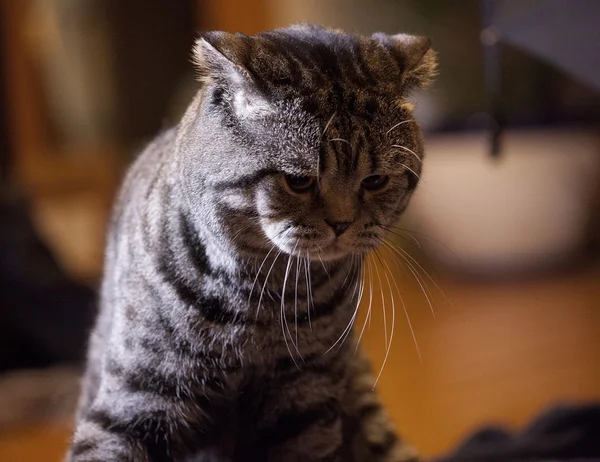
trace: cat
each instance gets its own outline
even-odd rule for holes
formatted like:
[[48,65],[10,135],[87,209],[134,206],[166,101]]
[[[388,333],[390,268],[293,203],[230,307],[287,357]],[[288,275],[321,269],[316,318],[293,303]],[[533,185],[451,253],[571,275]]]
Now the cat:
[[351,327],[361,294],[362,255],[380,245],[388,227],[400,217],[419,181],[423,156],[422,137],[406,96],[427,84],[435,73],[436,57],[428,39],[404,34],[357,36],[315,25],[299,25],[252,35],[209,32],[198,38],[193,55],[202,86],[178,126],[159,135],[131,166],[117,200],[109,234],[99,316],[92,334],[73,442],[67,459],[71,461],[416,461],[416,454],[398,435],[375,393],[368,360],[354,348]]

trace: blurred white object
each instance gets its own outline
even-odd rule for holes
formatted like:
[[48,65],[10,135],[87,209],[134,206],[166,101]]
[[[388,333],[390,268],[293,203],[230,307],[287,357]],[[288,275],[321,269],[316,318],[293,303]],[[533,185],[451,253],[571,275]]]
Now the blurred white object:
[[409,212],[410,227],[440,241],[443,245],[426,238],[420,240],[437,262],[471,272],[500,272],[543,268],[560,263],[582,251],[589,235],[589,226],[597,204],[600,181],[600,135],[592,132],[563,129],[546,130],[508,130],[504,136],[502,157],[496,160],[488,155],[489,145],[486,132],[436,136],[428,140],[423,179]]

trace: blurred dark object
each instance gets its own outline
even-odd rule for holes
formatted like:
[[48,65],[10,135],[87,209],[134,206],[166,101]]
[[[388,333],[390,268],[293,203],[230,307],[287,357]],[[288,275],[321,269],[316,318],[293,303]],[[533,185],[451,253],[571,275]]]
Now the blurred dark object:
[[479,430],[469,438],[453,453],[447,457],[435,461],[438,462],[462,462],[479,461],[494,462],[558,460],[600,460],[600,405],[591,404],[577,407],[557,407],[541,415],[520,433],[514,434],[500,427],[490,427]]
[[175,122],[164,118],[176,88],[181,84],[182,80],[195,80],[191,60],[191,51],[196,33],[196,23],[195,2],[191,0],[179,0],[175,2],[148,2],[144,0],[110,0],[102,3],[106,13],[115,71],[117,111],[115,121],[118,139],[126,143],[144,143],[152,136],[166,125]]
[[531,2],[508,2],[504,0],[483,0],[482,5],[484,29],[480,37],[485,48],[484,69],[488,109],[492,116],[492,132],[491,151],[492,155],[499,155],[502,130],[504,126],[500,72],[501,67],[499,43],[509,44],[553,65],[595,89],[600,91],[600,29],[597,24],[600,13],[600,3],[596,0],[580,0],[576,2],[569,0],[550,0]]
[[499,44],[496,36],[491,33],[495,15],[495,4],[494,0],[485,0],[482,5],[483,23],[484,29],[481,35],[481,40],[485,48],[484,61],[484,75],[486,95],[486,103],[491,116],[489,121],[491,125],[491,155],[498,156],[500,152],[500,140],[504,127],[504,117],[502,111],[501,95],[500,54]]
[[0,190],[0,372],[9,369],[43,367],[57,363],[78,363],[84,358],[87,339],[94,315],[94,293],[92,289],[69,278],[63,271],[46,246],[40,239],[29,217],[26,203],[7,191],[8,187]]

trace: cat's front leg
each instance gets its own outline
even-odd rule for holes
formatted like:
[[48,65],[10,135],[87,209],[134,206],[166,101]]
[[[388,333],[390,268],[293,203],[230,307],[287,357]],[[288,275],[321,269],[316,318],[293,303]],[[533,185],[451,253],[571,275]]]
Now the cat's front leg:
[[212,409],[201,397],[187,397],[180,391],[168,387],[165,381],[161,381],[155,376],[148,377],[147,382],[138,384],[121,382],[114,376],[108,380],[105,376],[99,392],[89,407],[80,411],[68,462],[132,462],[169,461],[177,457],[185,457],[193,452],[200,451],[209,444]]
[[270,462],[340,462],[344,460],[342,456],[342,413],[340,388],[338,383],[339,379],[315,371],[311,372],[310,367],[284,374],[264,387],[268,394],[259,413],[258,428],[260,437],[257,446],[266,452],[264,460]]
[[415,450],[397,435],[392,420],[382,405],[373,386],[374,380],[369,362],[360,349],[350,363],[348,380],[345,395],[343,400],[344,416],[344,444],[347,457],[344,461],[355,462],[417,462],[419,458]]
[[282,416],[282,420],[278,424],[278,428],[272,431],[274,438],[269,444],[267,462],[342,462],[342,420],[338,404],[323,403],[319,408],[308,409],[304,412],[286,417]]
[[132,438],[125,432],[112,429],[104,423],[95,419],[92,415],[84,415],[78,423],[73,442],[67,457],[67,462],[122,462],[149,462],[150,458],[147,450],[142,441]]

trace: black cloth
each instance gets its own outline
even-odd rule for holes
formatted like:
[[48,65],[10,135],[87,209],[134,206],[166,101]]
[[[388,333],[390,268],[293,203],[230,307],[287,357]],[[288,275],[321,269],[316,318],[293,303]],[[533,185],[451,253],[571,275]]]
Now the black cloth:
[[600,403],[575,406],[558,406],[537,417],[530,425],[520,432],[511,432],[505,428],[492,426],[483,428],[472,435],[453,452],[445,457],[437,459],[431,462],[495,462],[580,461],[600,461]]
[[45,244],[39,237],[28,214],[26,203],[0,187],[0,371],[20,368],[43,367],[58,363],[76,363],[82,361],[85,355],[87,338],[94,316],[94,292],[91,288],[72,280],[62,269]]

